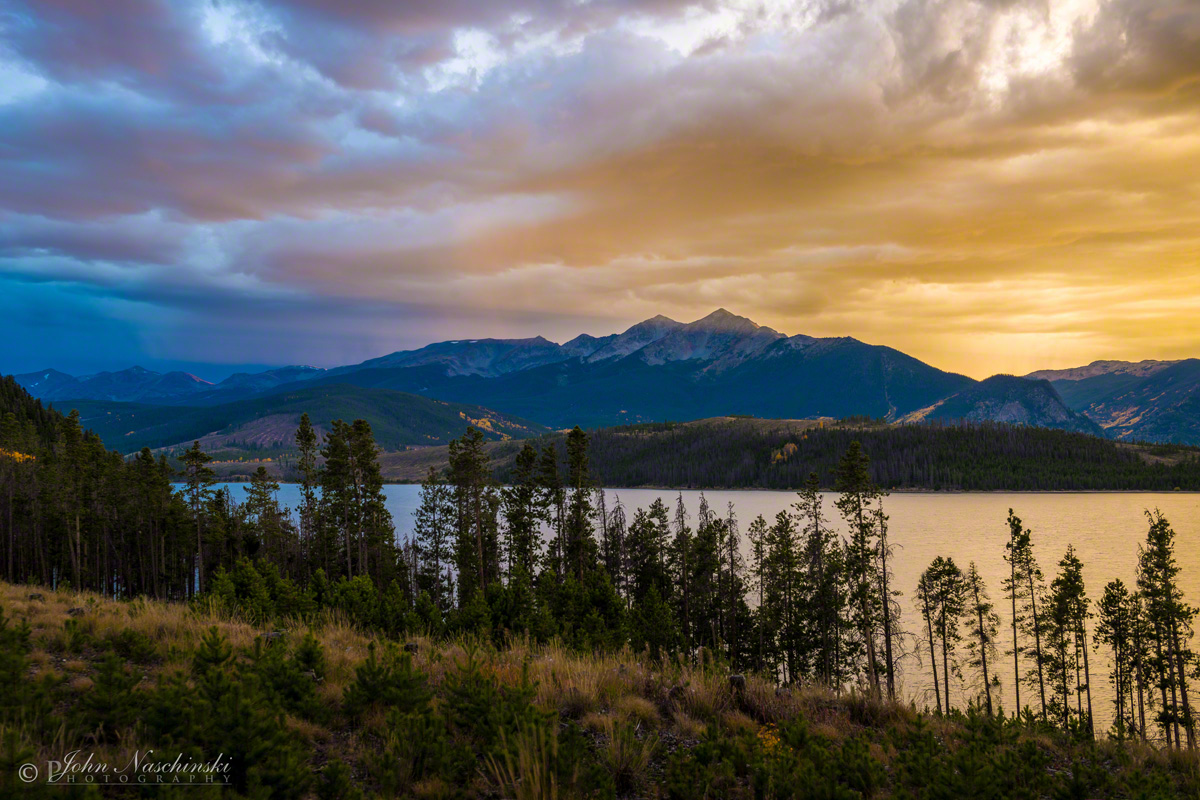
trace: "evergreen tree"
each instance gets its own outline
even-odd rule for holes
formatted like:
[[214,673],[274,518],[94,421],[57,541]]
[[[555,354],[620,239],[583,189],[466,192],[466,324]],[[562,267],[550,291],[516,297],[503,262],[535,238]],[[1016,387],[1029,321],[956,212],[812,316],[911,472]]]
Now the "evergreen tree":
[[757,634],[753,662],[757,670],[764,671],[768,662],[768,657],[766,637],[768,628],[766,621],[767,607],[765,601],[765,593],[768,565],[767,557],[768,549],[768,525],[761,513],[751,523],[747,531],[747,538],[751,544],[750,589],[757,593],[754,615],[754,628]]
[[[926,628],[926,641],[929,648],[930,663],[937,713],[943,713],[943,708],[937,658],[936,639],[934,628],[934,621],[938,618],[936,597],[937,593],[936,576],[931,567],[927,568],[920,576],[915,592],[922,618],[925,622]],[[945,709],[948,711],[948,701]]]
[[795,506],[797,516],[803,527],[803,560],[807,576],[804,607],[806,623],[816,654],[815,675],[824,685],[840,688],[841,674],[839,658],[844,599],[842,588],[841,555],[838,538],[825,519],[819,481],[816,473],[811,473],[805,487],[799,494],[800,500]]
[[669,603],[672,596],[672,581],[666,565],[666,553],[670,530],[668,511],[660,498],[656,498],[647,510],[637,509],[629,529],[629,580],[632,590],[632,601],[636,603],[646,597],[652,588],[656,590],[661,601]]
[[606,533],[602,547],[602,557],[604,566],[620,593],[628,600],[630,593],[627,546],[628,536],[628,524],[625,509],[618,494],[615,498],[615,502],[606,527]]
[[801,605],[800,585],[801,574],[795,518],[785,510],[781,510],[767,533],[765,576],[766,585],[764,623],[771,638],[768,642],[769,663],[782,674],[785,681],[797,681],[803,673],[801,659],[804,640],[800,615]]
[[471,425],[461,438],[450,443],[448,480],[454,489],[457,537],[455,556],[455,564],[458,574],[460,603],[499,578],[499,548],[496,517],[500,500],[492,484],[490,458],[485,450],[483,433]]
[[577,426],[566,437],[569,496],[566,521],[564,530],[565,540],[561,549],[564,554],[566,567],[581,582],[587,573],[597,568],[597,549],[591,521],[594,513],[592,505],[592,490],[588,468],[588,435]]
[[876,549],[879,558],[878,571],[880,605],[882,610],[881,620],[884,648],[884,665],[888,697],[891,701],[896,699],[895,677],[896,673],[896,660],[895,653],[902,634],[899,627],[901,612],[898,600],[902,593],[891,588],[892,574],[890,563],[892,556],[892,546],[888,540],[888,516],[883,512],[882,498],[885,494],[880,492],[875,511],[875,528],[878,538]]
[[877,696],[881,695],[880,665],[877,643],[884,601],[881,592],[877,563],[878,532],[875,506],[880,494],[870,478],[869,459],[856,440],[850,444],[837,469],[837,488],[840,494],[836,504],[846,523],[850,533],[846,559],[846,575],[849,586],[852,622],[865,661],[863,671],[870,690]]
[[350,428],[349,449],[350,463],[354,493],[357,546],[357,573],[371,576],[378,587],[388,586],[397,576],[393,522],[384,497],[382,472],[378,461],[379,449],[374,440],[372,429],[366,420],[356,419]]
[[202,529],[203,511],[212,497],[212,487],[215,482],[215,473],[208,465],[213,459],[202,450],[197,439],[181,459],[184,467],[183,476],[185,484],[185,491],[194,521],[196,534],[195,569],[195,592],[200,593],[203,588],[204,564],[203,533]]
[[562,548],[565,538],[566,509],[565,504],[566,495],[559,470],[558,448],[552,443],[546,445],[541,452],[539,462],[539,482],[541,489],[541,498],[540,503],[543,521],[549,528],[549,543],[545,558],[545,567],[558,576],[562,576],[564,554]]
[[1114,724],[1113,728],[1117,738],[1123,738],[1129,733],[1138,730],[1138,723],[1134,715],[1135,673],[1134,629],[1136,622],[1137,607],[1125,584],[1119,579],[1115,579],[1106,585],[1101,599],[1098,603],[1098,621],[1095,634],[1096,646],[1107,645],[1111,654],[1109,678],[1113,691]]
[[516,574],[522,574],[531,578],[535,574],[537,560],[540,549],[541,520],[540,491],[538,467],[538,453],[532,445],[526,442],[516,456],[513,477],[509,486],[503,489],[501,493],[504,524],[504,550],[507,561],[509,578]]
[[917,595],[928,632],[935,685],[935,696],[938,674],[936,653],[940,647],[941,655],[942,701],[947,712],[953,707],[951,698],[950,683],[950,673],[961,674],[956,658],[958,644],[961,640],[960,621],[967,606],[966,584],[962,571],[951,558],[938,556],[923,573],[918,583]]
[[[1065,729],[1071,724],[1073,700],[1075,718],[1081,720],[1090,732],[1092,714],[1087,655],[1088,643],[1086,620],[1091,616],[1082,573],[1082,564],[1076,555],[1073,546],[1068,546],[1066,553],[1059,563],[1060,570],[1051,585],[1049,608],[1049,661],[1051,672],[1055,675],[1054,688],[1049,705],[1052,714],[1061,720]],[[1084,711],[1083,701],[1086,693],[1088,710]]]
[[[1004,589],[1012,607],[1014,678],[1017,706],[1020,713],[1020,686],[1023,682],[1038,689],[1042,719],[1047,719],[1046,681],[1045,671],[1046,657],[1041,641],[1047,624],[1044,611],[1038,612],[1044,590],[1044,578],[1033,553],[1032,533],[1009,508],[1008,519],[1010,534],[1004,558],[1009,564],[1010,574],[1004,581]],[[1022,658],[1033,663],[1022,673],[1021,666]],[[1028,644],[1021,645],[1022,635]]]
[[1196,671],[1196,656],[1190,646],[1196,610],[1185,602],[1178,584],[1179,569],[1174,554],[1174,531],[1169,522],[1158,510],[1146,512],[1150,525],[1146,542],[1139,552],[1138,589],[1144,603],[1150,656],[1148,665],[1158,682],[1161,701],[1159,720],[1167,740],[1177,748],[1181,747],[1181,727],[1185,733],[1188,749],[1194,749],[1194,721],[1190,707],[1188,676]]
[[718,518],[709,505],[705,496],[701,494],[699,504],[696,533],[691,542],[688,585],[691,593],[691,615],[694,644],[697,648],[707,648],[713,652],[723,651],[727,643],[722,636],[723,599],[722,594],[722,543],[725,536],[725,520]]
[[983,690],[987,715],[993,716],[993,689],[1000,685],[994,670],[997,649],[996,642],[1000,621],[989,596],[984,582],[973,560],[965,576],[964,591],[966,597],[964,625],[971,633],[967,641],[968,664],[976,673]]
[[354,482],[354,471],[350,446],[351,427],[342,420],[333,420],[321,452],[325,462],[320,471],[321,501],[320,509],[321,531],[319,548],[322,553],[324,562],[330,565],[328,574],[332,577],[343,574],[347,577],[354,577],[352,559],[355,549],[353,545],[360,510]]
[[690,656],[694,655],[694,638],[692,614],[693,587],[692,582],[692,566],[693,532],[689,524],[690,517],[686,509],[681,492],[678,494],[672,525],[672,538],[666,554],[666,566],[673,591],[674,605],[685,651]]
[[[316,515],[318,506],[317,500],[318,472],[317,466],[318,438],[307,411],[301,417],[295,438],[298,451],[297,467],[299,472],[301,497],[300,518],[300,536],[306,559],[311,556],[312,543],[317,525]],[[331,564],[325,563],[327,573]]]
[[733,502],[728,502],[722,531],[722,539],[720,543],[720,578],[722,585],[722,600],[723,606],[721,618],[723,635],[731,662],[741,664],[744,651],[742,628],[748,612],[745,602],[744,566],[741,555],[741,543],[738,523]]
[[273,479],[264,466],[260,465],[255,471],[247,488],[246,508],[248,521],[253,527],[261,546],[263,556],[275,563],[285,565],[293,554],[288,552],[292,533],[290,516],[278,504],[279,483]]

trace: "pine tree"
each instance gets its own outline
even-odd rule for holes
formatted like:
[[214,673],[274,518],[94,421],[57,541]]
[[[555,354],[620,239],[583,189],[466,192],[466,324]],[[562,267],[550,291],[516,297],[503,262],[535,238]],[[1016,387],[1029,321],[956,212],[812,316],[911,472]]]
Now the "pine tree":
[[539,461],[539,484],[541,488],[540,506],[543,520],[549,527],[549,543],[545,558],[545,567],[559,577],[563,575],[563,546],[565,534],[566,511],[565,504],[566,494],[563,488],[559,467],[558,451],[555,444],[549,443],[542,449]]
[[893,550],[887,539],[889,518],[883,511],[882,498],[885,494],[880,491],[875,511],[875,528],[878,538],[877,551],[879,559],[878,571],[879,581],[879,594],[882,611],[881,620],[884,643],[884,665],[888,697],[891,701],[896,699],[895,681],[896,669],[895,650],[902,635],[899,625],[901,611],[898,599],[902,593],[889,587],[893,577],[890,565]]
[[1134,716],[1135,668],[1134,633],[1136,606],[1127,588],[1119,578],[1106,585],[1101,599],[1097,604],[1099,613],[1095,636],[1097,648],[1100,644],[1108,645],[1111,655],[1109,679],[1113,689],[1114,731],[1118,738],[1124,738],[1128,733],[1138,729],[1138,724]]
[[[1072,693],[1074,697],[1074,717],[1082,721],[1088,730],[1092,730],[1092,712],[1089,679],[1087,620],[1091,615],[1082,573],[1082,564],[1076,555],[1073,546],[1068,546],[1066,553],[1059,563],[1060,570],[1051,585],[1048,620],[1049,663],[1054,676],[1053,691],[1050,706],[1056,717],[1060,718],[1064,729],[1069,726],[1072,715]],[[1085,713],[1083,700],[1086,694],[1087,708]]]
[[[1047,719],[1046,680],[1045,671],[1046,657],[1042,641],[1047,622],[1044,612],[1038,609],[1044,592],[1044,579],[1033,552],[1031,531],[1023,526],[1022,520],[1009,509],[1008,520],[1010,536],[1006,545],[1005,560],[1010,564],[1010,576],[1004,580],[1004,589],[1011,603],[1014,644],[1014,681],[1016,688],[1016,701],[1020,712],[1019,686],[1022,682],[1038,688],[1042,720]],[[1021,665],[1022,657],[1034,663],[1022,674]],[[1022,634],[1032,646],[1020,644]]]
[[620,593],[628,600],[630,595],[630,590],[627,547],[628,537],[628,524],[625,509],[618,494],[609,518],[602,550],[602,557],[605,568]]
[[800,615],[801,602],[800,589],[801,569],[795,518],[785,510],[781,510],[767,533],[765,615],[766,628],[773,638],[768,643],[768,652],[774,656],[769,661],[782,671],[785,681],[796,681],[802,676],[801,651],[803,643]]
[[538,453],[530,443],[526,442],[516,456],[511,484],[501,491],[505,543],[504,548],[510,580],[514,574],[523,574],[531,578],[536,572],[536,564],[540,546],[539,540],[541,516],[538,464]]
[[857,633],[865,659],[864,669],[870,690],[877,696],[882,695],[879,674],[881,666],[877,653],[877,640],[883,603],[876,560],[878,530],[874,506],[879,496],[878,490],[871,481],[869,470],[869,459],[856,440],[850,444],[837,469],[837,489],[841,493],[836,503],[850,531],[846,563],[853,626]]
[[[941,695],[941,685],[939,677],[936,646],[936,639],[934,631],[934,621],[938,617],[936,596],[937,592],[936,577],[931,568],[927,568],[919,578],[915,593],[919,606],[921,615],[926,625],[926,640],[929,648],[930,662],[936,707],[939,714],[944,712]],[[948,712],[948,701],[946,708]]]
[[994,713],[992,692],[998,681],[994,672],[990,672],[990,665],[994,667],[997,649],[996,644],[1000,620],[988,595],[986,586],[973,560],[966,574],[964,586],[966,600],[964,624],[970,632],[967,644],[969,666],[977,671],[984,694],[987,714],[991,717]]
[[727,643],[722,637],[722,542],[724,538],[725,521],[716,516],[702,492],[700,497],[696,532],[691,545],[689,584],[692,596],[691,612],[695,643],[698,648],[705,647],[715,652],[722,650]]
[[723,636],[728,645],[728,653],[732,663],[740,663],[744,652],[741,625],[745,617],[745,588],[743,576],[744,568],[741,556],[741,544],[738,523],[733,502],[728,502],[720,544],[721,554],[721,580],[724,585],[722,594],[723,598],[722,624]]
[[444,570],[451,560],[453,551],[453,533],[455,529],[454,508],[450,489],[440,479],[435,469],[431,467],[420,489],[420,505],[414,513],[414,544],[418,558],[417,577],[419,590],[428,592],[435,605],[444,613],[449,610],[450,598],[443,580]]
[[751,590],[757,592],[757,601],[754,613],[754,626],[757,636],[753,665],[760,671],[765,670],[768,660],[766,637],[767,629],[765,595],[768,565],[767,557],[768,547],[768,525],[761,513],[751,523],[747,531],[747,537],[751,546],[751,565],[750,570]]
[[[317,524],[316,515],[318,506],[316,493],[318,482],[317,458],[318,446],[318,438],[306,411],[301,417],[295,438],[298,451],[297,467],[299,472],[301,497],[300,520],[300,534],[306,561],[312,557],[312,542]],[[327,573],[331,564],[325,563]]]
[[674,587],[673,598],[684,649],[689,656],[694,655],[694,636],[692,614],[692,563],[693,533],[689,523],[690,517],[686,509],[681,492],[678,494],[672,525],[673,536],[666,554],[666,566],[670,579],[670,586]]
[[960,621],[967,606],[966,584],[962,571],[951,558],[938,556],[922,574],[918,582],[917,596],[927,628],[935,683],[935,694],[938,675],[936,650],[940,644],[941,655],[942,701],[947,713],[952,707],[950,684],[950,673],[960,674],[956,657],[958,644],[961,640]]
[[805,605],[806,625],[810,631],[816,655],[815,674],[824,685],[840,688],[840,670],[837,659],[843,610],[841,562],[838,538],[825,519],[819,481],[817,474],[811,472],[804,488],[799,494],[800,501],[795,504],[796,514],[802,525],[804,566],[807,574]]
[[1174,556],[1174,531],[1169,522],[1158,510],[1146,512],[1150,525],[1146,542],[1139,554],[1138,589],[1144,601],[1151,655],[1149,666],[1157,678],[1161,697],[1160,721],[1167,739],[1177,748],[1181,747],[1180,728],[1185,732],[1188,749],[1194,749],[1194,721],[1190,707],[1188,676],[1196,671],[1196,657],[1190,645],[1196,611],[1184,601],[1178,583],[1179,568]]
[[499,495],[493,490],[490,458],[485,449],[483,433],[471,425],[460,439],[452,441],[449,446],[449,482],[454,488],[457,536],[455,562],[459,580],[459,599],[461,604],[473,595],[477,589],[481,590],[500,577],[498,526],[496,516],[499,509]]
[[366,420],[358,419],[351,426],[349,444],[351,470],[356,507],[355,511],[359,573],[369,575],[380,589],[388,584],[396,577],[396,553],[393,521],[384,496],[382,472],[378,461],[379,449],[375,442],[371,427]]
[[567,568],[581,582],[585,575],[597,567],[597,550],[591,521],[593,515],[592,490],[588,468],[588,435],[577,425],[566,437],[569,494],[563,551]]
[[[322,525],[320,545],[326,563],[331,564],[329,574],[331,578],[340,574],[350,577],[354,576],[352,558],[354,551],[353,541],[355,537],[360,509],[355,489],[352,458],[350,446],[351,428],[342,420],[333,420],[321,452],[325,462],[320,471],[321,501],[320,517]],[[346,571],[341,572],[343,564]]]
[[202,591],[204,571],[205,572],[202,528],[203,510],[212,498],[212,487],[215,482],[215,474],[208,465],[212,460],[211,456],[202,451],[198,439],[181,459],[184,469],[185,491],[194,521],[196,533],[195,578],[195,591],[198,595]]
[[247,489],[247,499],[245,503],[248,520],[257,533],[262,546],[263,554],[266,558],[278,564],[285,564],[287,556],[286,548],[290,538],[291,528],[290,518],[279,505],[277,497],[280,487],[279,483],[272,478],[264,466],[260,465],[253,474]]

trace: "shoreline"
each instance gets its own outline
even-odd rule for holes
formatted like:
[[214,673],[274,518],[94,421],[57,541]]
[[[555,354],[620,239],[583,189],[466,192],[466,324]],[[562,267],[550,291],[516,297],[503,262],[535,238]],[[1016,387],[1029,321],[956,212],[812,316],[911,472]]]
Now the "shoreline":
[[[1080,489],[1058,490],[1022,489],[950,489],[896,488],[885,490],[888,495],[909,495],[1022,494],[1042,494],[1049,495],[1064,494],[1200,494],[1200,489]],[[798,493],[804,487],[790,488],[710,486],[691,487],[644,485],[618,486],[606,485],[600,488],[613,491],[638,490],[669,492],[755,492]],[[421,486],[421,481],[385,481],[383,486]],[[223,478],[218,480],[217,484],[250,484],[250,479]],[[823,493],[837,494],[836,489],[822,488]],[[293,481],[279,481],[280,485],[299,485]]]

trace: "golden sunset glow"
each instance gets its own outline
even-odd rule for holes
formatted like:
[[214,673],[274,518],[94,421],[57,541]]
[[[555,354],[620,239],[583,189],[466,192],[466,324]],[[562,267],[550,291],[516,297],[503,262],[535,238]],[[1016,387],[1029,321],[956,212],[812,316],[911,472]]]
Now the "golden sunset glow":
[[[135,341],[129,358],[227,362],[232,341],[242,362],[340,364],[448,337],[609,334],[657,313],[688,321],[721,306],[789,334],[857,337],[975,377],[1083,364],[1095,359],[1182,358],[1200,351],[1200,7],[1192,2],[907,0],[855,3],[591,3],[545,10],[522,3],[385,4],[281,3],[169,7],[129,0],[111,8],[146,27],[145,38],[127,52],[100,46],[83,3],[31,8],[6,25],[6,159],[0,196],[10,302],[58,303],[92,319],[110,343]],[[42,320],[13,312],[9,335],[36,336]],[[32,370],[55,351],[30,352]]]

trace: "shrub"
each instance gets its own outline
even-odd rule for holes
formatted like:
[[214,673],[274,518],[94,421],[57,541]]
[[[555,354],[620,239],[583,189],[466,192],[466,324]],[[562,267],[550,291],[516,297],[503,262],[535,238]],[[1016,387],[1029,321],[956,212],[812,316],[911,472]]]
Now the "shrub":
[[431,697],[427,676],[413,666],[411,655],[407,652],[397,653],[392,648],[383,663],[377,658],[375,644],[370,643],[367,660],[356,669],[355,680],[346,688],[343,698],[343,706],[346,714],[352,719],[360,719],[367,708],[380,707],[396,709],[402,712],[411,712],[419,710],[426,705]]
[[136,719],[139,705],[135,699],[133,689],[141,680],[141,674],[132,670],[127,671],[121,659],[115,655],[109,655],[101,664],[92,687],[82,696],[76,711],[76,728],[96,742],[112,742],[118,738],[118,734]]
[[41,731],[50,725],[55,696],[61,682],[48,676],[36,681],[28,679],[31,629],[23,619],[17,626],[10,625],[8,619],[0,609],[0,722],[21,726],[31,731]]
[[[306,669],[305,664],[296,656],[288,656],[281,645],[264,646],[262,640],[257,639],[251,655],[250,666],[264,692],[276,706],[305,719],[324,721],[328,715],[316,695],[316,679],[315,670]],[[312,652],[306,654],[306,660],[313,660]],[[324,660],[318,644],[317,656]]]
[[131,628],[125,628],[117,632],[108,634],[105,638],[105,644],[123,659],[144,665],[154,660],[157,655],[157,649],[152,640],[143,633]]
[[253,669],[241,669],[234,664],[231,648],[214,626],[203,638],[193,661],[193,688],[179,674],[168,680],[161,680],[157,690],[149,694],[143,718],[150,738],[164,746],[156,754],[166,758],[169,747],[200,762],[224,753],[231,767],[230,776],[234,789],[240,793],[285,798],[304,797],[313,782],[311,773],[305,762],[305,747],[284,727],[281,708],[263,688]]

